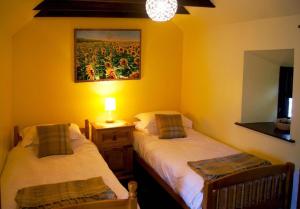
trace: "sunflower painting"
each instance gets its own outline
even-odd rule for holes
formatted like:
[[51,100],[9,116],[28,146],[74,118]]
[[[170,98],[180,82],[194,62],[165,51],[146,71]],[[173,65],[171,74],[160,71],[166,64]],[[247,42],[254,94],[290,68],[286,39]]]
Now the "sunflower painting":
[[92,81],[119,80],[123,79],[127,80],[132,79],[140,79],[141,71],[140,67],[141,57],[141,30],[117,30],[75,29],[75,82]]

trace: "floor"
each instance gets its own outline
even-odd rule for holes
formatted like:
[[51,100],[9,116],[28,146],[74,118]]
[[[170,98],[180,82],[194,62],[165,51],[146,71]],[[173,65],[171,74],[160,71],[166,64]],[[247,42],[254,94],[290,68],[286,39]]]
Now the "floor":
[[[166,192],[164,190],[143,168],[136,163],[134,163],[134,174],[135,178],[133,180],[137,181],[138,185],[138,192],[137,190],[138,197],[138,201],[141,209],[182,209],[175,200],[173,200],[171,196]],[[127,188],[127,182],[125,181],[121,183]]]

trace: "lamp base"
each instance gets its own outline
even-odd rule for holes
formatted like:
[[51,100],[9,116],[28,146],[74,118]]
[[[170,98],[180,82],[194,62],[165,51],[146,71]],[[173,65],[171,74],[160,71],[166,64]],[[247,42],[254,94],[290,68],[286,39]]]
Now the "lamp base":
[[114,120],[111,119],[109,120],[104,121],[107,123],[114,123]]

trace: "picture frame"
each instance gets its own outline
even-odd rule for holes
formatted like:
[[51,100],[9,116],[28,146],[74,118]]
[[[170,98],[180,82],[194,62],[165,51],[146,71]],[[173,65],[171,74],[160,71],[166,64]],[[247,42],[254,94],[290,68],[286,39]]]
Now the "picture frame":
[[101,81],[124,80],[137,80],[141,79],[141,29],[74,29],[74,64],[75,82],[90,82]]

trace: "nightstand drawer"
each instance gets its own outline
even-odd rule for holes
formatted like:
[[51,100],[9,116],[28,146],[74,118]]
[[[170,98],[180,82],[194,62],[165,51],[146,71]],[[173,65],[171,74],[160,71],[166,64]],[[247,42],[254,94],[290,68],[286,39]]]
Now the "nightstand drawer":
[[102,145],[102,146],[106,146],[113,145],[113,146],[120,145],[128,145],[132,143],[131,140],[131,131],[127,128],[125,129],[107,130],[101,131]]

